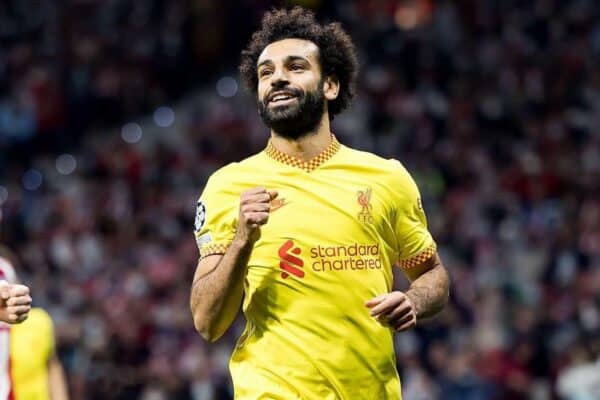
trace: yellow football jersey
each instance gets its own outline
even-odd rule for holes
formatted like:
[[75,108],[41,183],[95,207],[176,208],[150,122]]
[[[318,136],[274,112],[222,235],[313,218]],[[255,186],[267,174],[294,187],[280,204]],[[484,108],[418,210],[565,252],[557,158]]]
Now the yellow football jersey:
[[32,308],[28,318],[23,323],[11,326],[11,372],[14,388],[15,400],[25,399],[30,400],[49,400],[48,373],[48,363],[54,352],[54,331],[51,317],[41,308]]
[[393,346],[393,331],[383,327],[371,317],[364,303],[375,296],[392,291],[392,266],[397,263],[404,269],[416,265],[435,254],[435,244],[428,230],[417,187],[405,168],[397,160],[386,160],[369,153],[355,150],[342,145],[333,137],[330,146],[308,163],[278,151],[270,142],[264,151],[241,162],[228,165],[211,176],[198,202],[194,233],[202,256],[225,252],[235,233],[239,209],[239,197],[243,191],[260,185],[279,192],[272,204],[268,223],[261,227],[261,236],[255,245],[248,264],[243,310],[248,323],[233,352],[230,364],[236,399],[349,399],[401,399],[400,386]]

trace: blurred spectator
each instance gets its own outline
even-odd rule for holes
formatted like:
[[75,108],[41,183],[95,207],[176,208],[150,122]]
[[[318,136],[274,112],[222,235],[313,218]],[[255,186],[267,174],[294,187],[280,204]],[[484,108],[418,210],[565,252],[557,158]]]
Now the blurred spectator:
[[564,398],[570,400],[590,400],[600,398],[600,365],[597,360],[595,363],[590,362],[572,366],[566,369],[559,375],[557,383],[557,392]]

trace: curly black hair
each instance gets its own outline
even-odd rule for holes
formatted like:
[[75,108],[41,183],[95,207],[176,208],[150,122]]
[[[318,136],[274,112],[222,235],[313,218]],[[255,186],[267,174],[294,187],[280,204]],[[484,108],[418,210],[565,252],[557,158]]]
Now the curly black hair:
[[355,93],[355,84],[358,66],[356,51],[355,47],[349,35],[344,31],[339,23],[333,23],[322,25],[316,22],[314,12],[296,6],[290,9],[274,9],[264,15],[260,29],[253,34],[250,42],[245,50],[241,54],[241,63],[239,68],[242,80],[251,93],[256,94],[258,85],[257,68],[257,61],[264,48],[271,43],[288,38],[308,40],[316,44],[319,49],[319,60],[323,77],[333,76],[338,79],[340,87],[338,97],[328,104],[329,115],[331,119],[350,105]]

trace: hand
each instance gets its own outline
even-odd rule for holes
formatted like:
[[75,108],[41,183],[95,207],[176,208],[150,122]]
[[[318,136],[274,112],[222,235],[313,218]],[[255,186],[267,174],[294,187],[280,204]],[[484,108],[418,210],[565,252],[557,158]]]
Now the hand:
[[249,243],[252,244],[260,238],[260,226],[266,224],[268,220],[270,207],[270,202],[277,197],[278,193],[275,191],[268,191],[263,187],[256,187],[241,193],[240,201],[238,225],[235,238],[245,244]]
[[31,306],[32,298],[31,300],[29,288],[23,285],[17,284],[10,284],[5,281],[0,281],[0,320],[11,324],[23,322],[28,316]]
[[371,309],[370,314],[382,325],[393,329],[398,332],[407,330],[416,326],[417,318],[416,310],[414,305],[410,298],[405,293],[398,291],[378,296],[366,302],[365,306]]

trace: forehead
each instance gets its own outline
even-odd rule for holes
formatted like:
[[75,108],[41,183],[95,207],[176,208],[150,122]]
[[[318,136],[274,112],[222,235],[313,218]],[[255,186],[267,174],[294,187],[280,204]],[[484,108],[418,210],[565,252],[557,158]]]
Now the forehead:
[[268,60],[275,62],[282,60],[289,56],[299,56],[305,58],[314,63],[318,62],[318,54],[319,50],[316,44],[307,40],[290,38],[277,41],[270,44],[264,49],[257,60],[257,64]]

